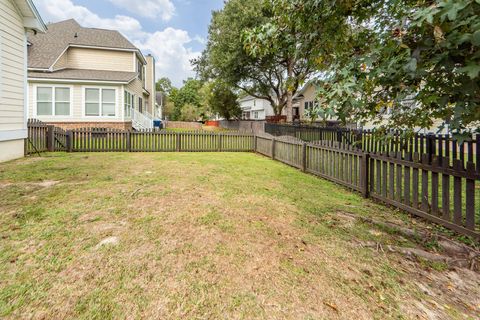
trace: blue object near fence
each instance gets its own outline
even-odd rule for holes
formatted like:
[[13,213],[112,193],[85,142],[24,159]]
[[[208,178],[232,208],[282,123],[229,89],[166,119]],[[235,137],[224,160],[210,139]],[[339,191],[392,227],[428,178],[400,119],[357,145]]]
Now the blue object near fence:
[[161,120],[155,120],[154,119],[153,124],[155,128],[163,129],[163,124]]

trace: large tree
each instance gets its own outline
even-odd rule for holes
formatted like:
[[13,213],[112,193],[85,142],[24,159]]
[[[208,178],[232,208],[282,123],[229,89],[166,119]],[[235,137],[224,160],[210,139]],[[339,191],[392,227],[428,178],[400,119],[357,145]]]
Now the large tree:
[[[348,21],[343,13],[349,5],[339,1],[319,1],[311,2],[300,0],[264,0],[264,9],[268,14],[268,19],[261,25],[244,31],[245,48],[250,55],[256,58],[260,58],[271,55],[278,57],[278,62],[283,68],[281,85],[286,92],[287,121],[292,122],[292,111],[293,97],[298,88],[315,73],[321,70],[325,66],[326,58],[332,57],[332,48],[341,44],[343,45],[344,33],[348,28]],[[320,10],[321,14],[311,12],[311,10]]]
[[287,50],[262,51],[261,54],[255,54],[251,41],[254,37],[249,37],[247,33],[265,25],[274,17],[270,6],[262,0],[229,0],[221,11],[214,12],[209,29],[209,36],[207,47],[200,58],[194,62],[197,71],[204,80],[218,80],[229,86],[240,89],[252,96],[269,101],[273,107],[275,114],[280,114],[298,88],[312,70],[304,59],[295,60]]

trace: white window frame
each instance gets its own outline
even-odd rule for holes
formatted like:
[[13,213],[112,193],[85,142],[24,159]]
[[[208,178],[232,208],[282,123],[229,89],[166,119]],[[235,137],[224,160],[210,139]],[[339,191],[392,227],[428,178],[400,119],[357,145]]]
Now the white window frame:
[[[70,85],[54,84],[56,85],[45,83],[47,84],[38,84],[34,85],[33,100],[33,113],[35,117],[40,119],[53,118],[73,118],[73,93],[74,87]],[[38,115],[37,104],[37,94],[38,88],[50,88],[52,91],[52,115]],[[56,98],[55,89],[57,88],[68,88],[70,91],[70,96],[69,94],[70,100],[69,102],[70,106],[69,111],[69,115],[55,115],[55,106]]]
[[[81,104],[82,111],[82,117],[92,119],[113,119],[117,118],[121,116],[121,109],[119,115],[118,98],[118,87],[98,86],[82,86],[82,106]],[[99,89],[99,116],[92,116],[86,115],[86,89]],[[102,113],[103,104],[102,99],[102,90],[114,90],[115,94],[115,98],[114,102],[115,106],[115,116],[103,116]]]
[[[124,96],[123,103],[124,111],[130,112],[131,108],[134,108],[134,103],[135,95],[129,91],[125,89],[124,90]],[[126,104],[125,101],[127,94],[130,96],[130,104]],[[126,112],[125,114],[125,118],[131,118],[132,115],[130,114],[129,116]],[[126,105],[128,105],[128,107],[126,110]]]

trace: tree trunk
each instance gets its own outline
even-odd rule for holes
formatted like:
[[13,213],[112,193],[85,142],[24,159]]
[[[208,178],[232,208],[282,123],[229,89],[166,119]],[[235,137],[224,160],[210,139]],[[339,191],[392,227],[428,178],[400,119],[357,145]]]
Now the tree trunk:
[[293,61],[289,60],[287,68],[288,77],[287,80],[287,122],[292,124],[293,120],[293,97],[292,86],[290,82],[292,81],[293,73]]
[[277,116],[281,115],[281,110],[282,112],[280,105],[278,104],[272,104],[272,108],[274,112],[274,115]]

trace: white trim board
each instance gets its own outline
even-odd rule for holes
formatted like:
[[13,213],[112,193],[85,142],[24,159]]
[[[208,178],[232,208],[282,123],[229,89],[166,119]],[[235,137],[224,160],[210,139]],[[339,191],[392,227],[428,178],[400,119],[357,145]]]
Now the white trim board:
[[123,84],[128,84],[136,78],[136,77],[131,80],[127,81],[113,81],[91,80],[84,80],[66,79],[44,78],[36,78],[30,77],[29,76],[28,81],[33,82],[33,81],[38,82],[57,82],[61,83],[86,84],[110,84],[114,85]]
[[15,140],[24,139],[28,137],[28,134],[27,129],[21,129],[17,130],[12,130],[0,131],[0,141],[6,141]]

